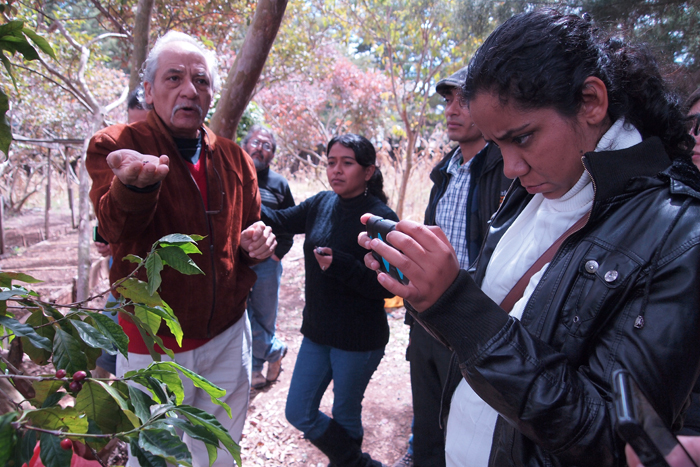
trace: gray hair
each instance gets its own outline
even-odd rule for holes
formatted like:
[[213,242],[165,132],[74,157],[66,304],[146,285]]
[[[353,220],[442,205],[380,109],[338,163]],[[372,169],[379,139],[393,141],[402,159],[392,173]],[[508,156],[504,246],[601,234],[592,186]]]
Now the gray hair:
[[169,31],[158,39],[149,53],[142,66],[141,77],[142,85],[146,82],[153,83],[158,66],[158,60],[160,54],[167,44],[175,42],[185,42],[194,45],[204,58],[211,78],[212,93],[216,93],[220,86],[220,78],[218,74],[216,63],[216,58],[213,52],[208,49],[199,41],[193,37],[184,33],[173,31]]
[[276,150],[276,142],[274,134],[270,128],[262,124],[254,124],[249,130],[245,137],[241,141],[241,147],[245,148],[249,140],[257,133],[263,133],[267,135],[270,139],[272,147],[272,154],[274,154]]

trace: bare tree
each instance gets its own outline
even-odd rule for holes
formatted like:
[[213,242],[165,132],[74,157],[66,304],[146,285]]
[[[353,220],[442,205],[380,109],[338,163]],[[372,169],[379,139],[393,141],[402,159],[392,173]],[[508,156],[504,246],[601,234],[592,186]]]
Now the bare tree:
[[154,4],[154,0],[138,0],[137,9],[132,37],[132,44],[131,67],[129,83],[129,92],[131,92],[139,86],[140,82],[140,69],[147,56],[149,40],[150,24]]
[[282,21],[288,0],[259,0],[253,19],[247,33],[243,44],[229,73],[217,108],[211,120],[211,128],[218,135],[235,140],[237,126],[250,100]]

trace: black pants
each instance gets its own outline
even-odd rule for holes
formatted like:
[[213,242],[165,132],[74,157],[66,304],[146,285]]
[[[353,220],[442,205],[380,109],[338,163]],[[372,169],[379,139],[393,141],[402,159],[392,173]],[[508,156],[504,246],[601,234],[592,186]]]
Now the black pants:
[[[440,426],[440,413],[443,388],[448,379],[452,352],[437,341],[419,324],[414,322],[411,327],[411,337],[408,355],[410,366],[414,418],[413,433],[413,447],[414,465],[422,467],[445,467],[445,432]],[[459,382],[459,377],[453,377],[450,386],[446,391],[445,395],[450,398]]]

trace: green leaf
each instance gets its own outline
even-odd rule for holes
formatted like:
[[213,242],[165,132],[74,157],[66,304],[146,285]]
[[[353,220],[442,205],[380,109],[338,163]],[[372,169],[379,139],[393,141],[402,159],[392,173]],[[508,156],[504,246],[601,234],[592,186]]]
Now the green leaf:
[[9,300],[14,298],[12,297],[23,297],[27,295],[28,291],[23,287],[18,287],[16,286],[10,289],[0,291],[0,300]]
[[170,243],[161,243],[160,246],[161,248],[172,247],[177,247],[185,253],[189,255],[190,254],[201,254],[201,252],[197,246],[193,243],[178,243],[174,244]]
[[57,405],[58,403],[63,397],[67,395],[67,393],[62,391],[58,392],[56,392],[48,396],[41,405],[40,408],[49,408]]
[[0,26],[0,37],[13,35],[17,32],[22,30],[24,26],[24,22],[19,20],[14,20],[6,23]]
[[165,248],[158,250],[157,254],[162,258],[163,262],[183,274],[189,275],[200,274],[205,274],[184,251],[180,247],[174,246],[170,246]]
[[142,322],[135,314],[125,313],[122,315],[134,323],[148,349],[150,354],[154,361],[161,361],[161,356],[155,349],[155,344],[157,344],[166,354],[172,358],[174,358],[174,353],[168,348],[164,344],[161,338],[154,334],[150,333],[150,329],[147,328],[145,323]]
[[205,391],[210,397],[212,402],[223,407],[231,418],[231,408],[225,403],[220,401],[219,398],[224,396],[227,392],[225,390],[213,384],[205,378],[190,370],[172,361],[165,361],[163,362],[154,362],[147,368],[155,368],[162,369],[168,366],[180,371],[185,376],[189,378],[195,386]]
[[[205,442],[205,447],[206,447],[209,458],[209,467],[212,467],[218,456],[218,446],[213,445],[206,443]],[[236,464],[239,465],[241,464]]]
[[[156,315],[164,319],[166,324],[174,335],[179,346],[183,345],[182,344],[183,332],[179,322],[171,308],[164,304],[164,307],[151,307],[145,306],[141,307],[137,307]],[[143,320],[143,318],[139,314],[139,318]],[[160,326],[160,320],[157,325]]]
[[140,264],[143,260],[142,258],[136,255],[130,254],[126,256],[123,259],[128,261],[132,263]]
[[167,386],[153,377],[147,376],[148,377],[140,378],[139,382],[144,381],[143,385],[148,388],[160,403],[163,404],[169,403],[171,401],[169,396],[166,390]]
[[70,375],[77,371],[86,369],[88,364],[88,360],[86,355],[81,349],[80,343],[73,337],[62,329],[58,329],[54,338],[53,347],[54,356],[53,361],[55,367],[65,369]]
[[157,334],[160,327],[161,322],[161,318],[158,314],[151,312],[144,308],[140,306],[134,306],[134,312],[135,316],[150,330],[152,334]]
[[147,258],[145,264],[147,272],[148,284],[147,290],[150,295],[153,295],[158,289],[162,281],[160,272],[163,270],[163,262],[157,252],[152,252]]
[[175,464],[183,464],[191,467],[192,459],[191,454],[183,441],[177,436],[164,429],[144,429],[139,435],[138,445],[144,450],[163,458],[168,462]]
[[166,461],[162,458],[154,455],[147,451],[141,449],[139,445],[138,439],[132,439],[130,443],[130,450],[132,454],[136,457],[141,467],[167,467]]
[[130,401],[134,408],[135,413],[142,423],[146,423],[150,418],[150,407],[156,403],[147,394],[139,389],[132,386],[128,386]]
[[43,310],[45,315],[47,315],[51,317],[55,320],[60,320],[64,318],[64,316],[53,307],[49,304],[44,302],[38,302],[38,304],[42,309]]
[[124,375],[125,378],[133,379],[136,381],[135,377],[150,377],[165,384],[165,386],[176,396],[176,404],[181,404],[184,399],[184,388],[179,373],[173,368],[167,365],[161,367],[161,363],[168,363],[166,362],[154,362],[144,369],[135,370],[129,372]]
[[32,42],[38,46],[42,51],[54,59],[57,59],[53,49],[49,43],[46,39],[39,35],[34,31],[26,27],[21,30],[26,36],[30,38]]
[[15,434],[16,430],[12,427],[11,423],[16,419],[17,415],[14,411],[0,416],[0,466],[5,466],[8,460],[10,460],[13,454],[17,440]]
[[106,337],[91,325],[85,321],[75,320],[71,322],[77,330],[82,340],[89,346],[97,349],[101,349],[112,355],[116,355],[117,352],[114,348],[112,341]]
[[89,346],[83,341],[74,323],[78,322],[82,322],[80,315],[76,310],[71,309],[71,313],[66,316],[67,319],[63,320],[59,323],[62,329],[68,333],[78,342],[80,349],[86,356],[86,367],[82,369],[94,369],[96,366],[96,360],[102,355],[102,349]]
[[204,426],[213,433],[231,454],[238,465],[241,465],[240,448],[237,443],[233,440],[228,432],[214,416],[200,409],[189,406],[179,406],[174,411],[188,419],[192,424]]
[[35,392],[35,397],[29,401],[35,406],[41,407],[47,399],[58,391],[63,386],[64,382],[63,381],[50,379],[52,380],[35,381],[31,382]]
[[[110,340],[124,356],[128,358],[128,344],[129,340],[124,332],[122,327],[116,323],[110,318],[100,313],[91,312],[87,312],[94,321],[96,326],[104,336]],[[118,309],[120,313],[127,313],[122,309]]]
[[40,437],[40,458],[45,467],[66,467],[70,465],[73,454],[73,450],[65,450],[60,447],[61,438],[43,432]]
[[5,287],[9,288],[13,280],[21,281],[27,283],[39,283],[44,281],[35,278],[26,274],[17,272],[0,272],[0,287]]
[[[167,413],[172,411],[176,406],[171,402],[165,404],[155,404],[149,408],[151,420],[162,419]],[[173,429],[172,432],[173,434],[177,434]]]
[[68,432],[82,434],[87,433],[88,427],[88,421],[84,414],[81,413],[73,407],[61,408],[60,406],[26,411],[24,414],[25,418],[29,419],[32,426],[49,430],[59,430],[64,432]]
[[5,316],[0,316],[0,325],[10,329],[18,336],[25,337],[36,347],[49,351],[51,351],[51,341],[45,337],[40,335],[30,326],[26,324],[23,324],[16,320]]
[[170,417],[153,423],[151,426],[155,428],[164,428],[171,427],[182,431],[188,434],[192,438],[206,443],[211,444],[215,447],[219,447],[219,440],[213,433],[201,425],[195,425],[182,418]]
[[98,428],[104,433],[114,433],[132,430],[135,427],[124,412],[124,408],[128,409],[128,404],[118,395],[116,391],[108,391],[109,386],[102,382],[91,380],[87,380],[83,385],[82,390],[77,394],[75,404],[75,409],[85,415],[96,423]]
[[10,61],[5,55],[5,54],[0,51],[0,59],[5,67],[6,70],[11,79],[12,82],[15,89],[18,90],[18,88],[16,80],[12,71],[12,65]]
[[26,463],[28,464],[32,457],[37,443],[37,433],[32,430],[28,430],[25,432],[17,431],[17,435],[21,437],[18,448],[15,451],[15,466],[22,466]]
[[21,41],[21,39],[14,36],[5,36],[0,38],[0,50],[8,51],[11,56],[14,56],[17,51],[17,46]]
[[194,234],[190,235],[176,233],[167,235],[159,239],[155,244],[164,243],[176,244],[179,243],[194,243],[206,237]]
[[39,58],[38,52],[34,48],[24,36],[21,36],[16,42],[9,37],[5,37],[0,40],[8,41],[9,40],[15,44],[16,50],[22,54],[25,60],[35,60]]
[[[26,319],[26,324],[34,328],[36,333],[52,342],[55,335],[55,329],[49,325],[50,321],[42,312],[40,309],[31,313],[31,315]],[[45,349],[34,346],[28,337],[21,337],[24,352],[30,357],[32,361],[38,365],[46,365],[52,354],[52,352]]]
[[117,292],[136,303],[144,304],[150,306],[162,306],[163,302],[158,293],[156,292],[152,294],[147,289],[148,284],[133,277],[125,281],[117,287]]

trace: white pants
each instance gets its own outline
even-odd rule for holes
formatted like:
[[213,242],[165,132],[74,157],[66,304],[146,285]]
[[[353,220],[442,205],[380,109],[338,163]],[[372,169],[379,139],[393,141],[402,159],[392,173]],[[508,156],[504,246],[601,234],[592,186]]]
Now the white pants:
[[[245,312],[240,320],[204,345],[193,350],[175,354],[175,362],[197,373],[218,386],[226,390],[226,395],[220,399],[231,407],[232,419],[221,406],[212,403],[208,394],[204,391],[194,386],[190,379],[181,375],[185,395],[183,404],[193,406],[212,414],[229,432],[232,438],[238,443],[241,439],[249,401],[251,374],[251,332],[247,314]],[[121,377],[128,371],[145,368],[153,361],[150,355],[129,353],[128,360],[118,353],[116,365],[117,376]],[[209,459],[205,444],[200,441],[194,440],[185,434],[183,439],[192,454],[194,467],[209,467]],[[214,467],[230,467],[235,465],[232,457],[226,449],[219,449]],[[128,467],[139,467],[138,460],[129,453]],[[172,360],[166,355],[162,355],[163,361]]]

